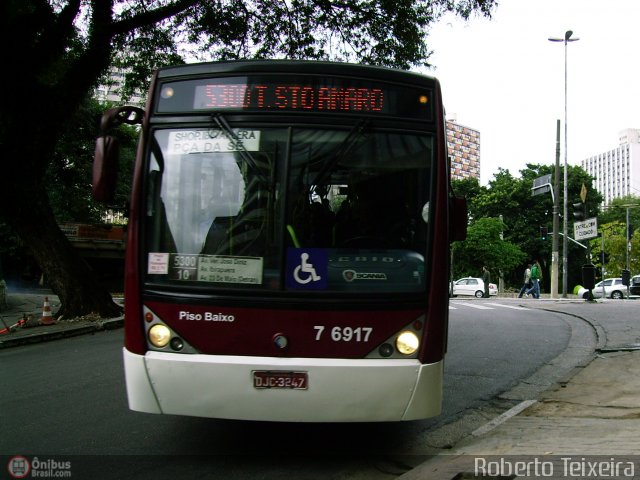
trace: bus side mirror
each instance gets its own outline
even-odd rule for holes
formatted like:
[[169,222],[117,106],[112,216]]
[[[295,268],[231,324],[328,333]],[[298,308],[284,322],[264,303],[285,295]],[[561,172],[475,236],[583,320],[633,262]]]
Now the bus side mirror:
[[450,241],[465,241],[467,234],[468,214],[466,197],[454,197],[456,196],[450,198],[450,210],[449,233]]
[[114,201],[118,171],[119,145],[117,138],[109,135],[97,137],[94,158],[92,180],[92,196],[96,201],[104,203],[110,203]]
[[110,108],[102,115],[100,128],[102,134],[96,141],[94,157],[92,184],[92,196],[97,202],[109,203],[114,201],[118,171],[119,151],[119,143],[116,137],[108,134],[112,129],[122,124],[134,125],[143,123],[144,111],[138,107],[128,106]]

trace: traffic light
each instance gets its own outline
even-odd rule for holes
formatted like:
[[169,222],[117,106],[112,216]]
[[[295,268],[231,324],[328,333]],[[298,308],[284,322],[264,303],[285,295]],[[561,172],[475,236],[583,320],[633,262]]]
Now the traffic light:
[[546,226],[541,226],[539,227],[540,231],[540,237],[543,241],[547,239],[547,237],[548,231]]
[[582,202],[572,204],[574,209],[573,213],[575,220],[579,221],[583,221],[587,218],[586,209],[586,204]]

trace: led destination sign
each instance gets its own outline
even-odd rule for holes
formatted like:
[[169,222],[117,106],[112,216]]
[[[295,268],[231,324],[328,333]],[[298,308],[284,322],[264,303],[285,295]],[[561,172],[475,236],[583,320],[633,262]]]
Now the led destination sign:
[[301,75],[281,75],[277,76],[261,75],[255,76],[209,78],[166,83],[161,85],[157,107],[158,113],[191,112],[267,112],[271,113],[284,112],[380,115],[407,117],[428,120],[432,119],[431,89],[395,85],[377,81]]
[[322,87],[294,84],[275,84],[233,85],[214,83],[195,87],[194,109],[254,109],[329,111],[362,112],[385,112],[385,91],[379,88],[354,87]]

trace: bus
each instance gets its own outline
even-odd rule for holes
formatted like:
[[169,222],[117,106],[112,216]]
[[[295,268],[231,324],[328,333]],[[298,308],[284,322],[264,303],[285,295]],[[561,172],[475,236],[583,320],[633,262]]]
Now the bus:
[[129,406],[134,411],[227,419],[290,422],[373,422],[414,420],[439,415],[442,406],[443,370],[447,339],[450,242],[466,235],[466,202],[452,194],[441,90],[436,78],[374,66],[314,61],[259,60],[204,63],[163,68],[154,73],[145,108],[117,107],[104,114],[94,162],[94,198],[107,202],[112,197],[117,173],[117,143],[110,131],[122,123],[142,124],[131,194],[125,269],[124,365]]

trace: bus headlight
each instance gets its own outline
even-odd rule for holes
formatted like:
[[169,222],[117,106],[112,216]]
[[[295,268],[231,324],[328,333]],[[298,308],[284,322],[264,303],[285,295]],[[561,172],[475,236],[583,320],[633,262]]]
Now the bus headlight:
[[160,324],[154,324],[150,329],[148,333],[149,340],[155,347],[162,348],[166,346],[170,342],[171,333],[168,327],[164,325]]
[[414,332],[406,330],[399,334],[396,340],[396,349],[402,354],[406,355],[410,355],[414,353],[418,350],[419,346],[419,338]]

